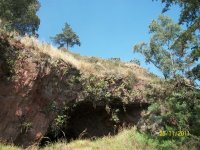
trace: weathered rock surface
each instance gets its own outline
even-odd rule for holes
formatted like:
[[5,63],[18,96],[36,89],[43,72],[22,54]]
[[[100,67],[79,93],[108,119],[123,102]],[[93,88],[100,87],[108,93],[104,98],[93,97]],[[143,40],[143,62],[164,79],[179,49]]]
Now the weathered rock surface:
[[[1,34],[0,37],[0,112],[0,139],[3,141],[10,142],[25,147],[41,140],[43,136],[48,135],[50,128],[59,112],[56,110],[61,110],[69,104],[71,105],[81,101],[92,102],[78,107],[79,109],[74,110],[69,121],[71,124],[70,128],[73,130],[75,137],[79,136],[86,127],[89,133],[86,137],[99,136],[107,134],[113,130],[115,124],[111,121],[108,121],[112,118],[111,111],[105,111],[106,106],[109,105],[118,109],[123,110],[121,105],[123,100],[125,98],[134,105],[134,97],[129,93],[130,89],[120,89],[116,89],[121,85],[123,85],[123,79],[112,79],[115,83],[106,87],[109,91],[103,91],[100,95],[98,90],[102,88],[94,85],[94,88],[100,88],[95,91],[86,91],[84,81],[81,78],[82,74],[74,67],[72,65],[61,60],[52,60],[48,55],[40,53],[36,53],[32,50],[27,48],[18,41],[11,38],[6,35]],[[118,113],[121,115],[120,120],[117,124],[122,126],[123,122],[130,123],[136,123],[143,108],[139,106],[138,101],[136,106],[130,107],[126,103],[129,113]],[[96,124],[90,126],[89,123],[96,120]],[[110,92],[107,97],[105,97],[105,92]],[[121,106],[114,106],[116,101]],[[84,116],[85,112],[90,114]],[[93,129],[98,125],[97,130]],[[116,95],[116,90],[120,93]],[[91,83],[91,87],[93,87],[93,83]],[[109,78],[104,79],[109,81]],[[100,100],[104,103],[99,103]],[[112,128],[109,130],[109,125]],[[98,103],[95,104],[93,100]],[[108,112],[109,116],[105,113]]]

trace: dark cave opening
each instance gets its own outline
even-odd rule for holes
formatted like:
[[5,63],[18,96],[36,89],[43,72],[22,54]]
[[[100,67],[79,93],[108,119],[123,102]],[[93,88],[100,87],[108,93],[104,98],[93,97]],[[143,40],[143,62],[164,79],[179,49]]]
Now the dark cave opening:
[[74,110],[68,113],[70,117],[60,130],[60,132],[56,133],[51,130],[49,130],[45,136],[45,138],[41,140],[40,145],[41,146],[43,146],[49,143],[58,141],[59,140],[65,140],[69,141],[77,139],[89,139],[93,140],[100,137],[107,136],[111,136],[117,134],[120,128],[129,126],[134,125],[136,125],[139,120],[141,116],[141,114],[140,116],[142,110],[147,109],[148,105],[149,104],[136,104],[134,103],[125,105],[119,104],[113,104],[109,106],[111,106],[111,110],[118,110],[117,116],[118,118],[118,122],[112,120],[112,113],[110,113],[106,110],[106,106],[104,105],[98,105],[94,107],[93,103],[89,102],[80,102],[72,109]]

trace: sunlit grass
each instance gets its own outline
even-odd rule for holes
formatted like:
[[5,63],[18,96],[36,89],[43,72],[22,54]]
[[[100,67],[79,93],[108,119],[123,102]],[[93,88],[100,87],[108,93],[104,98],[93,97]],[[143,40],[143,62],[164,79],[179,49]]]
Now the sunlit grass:
[[12,145],[8,145],[0,144],[0,150],[22,150],[22,148],[18,148],[18,147]]
[[53,59],[62,59],[62,60],[71,64],[83,73],[86,74],[93,74],[97,76],[104,76],[110,74],[118,75],[123,76],[127,76],[131,74],[132,72],[138,80],[148,81],[146,82],[157,79],[156,78],[148,73],[148,71],[133,63],[127,63],[119,61],[107,60],[99,58],[93,57],[79,56],[81,55],[77,54],[71,52],[67,50],[64,50],[58,49],[49,44],[42,42],[42,43],[37,39],[33,37],[23,37],[22,39],[21,37],[21,42],[28,48],[29,48],[35,51],[32,52],[37,54],[36,55],[41,54],[39,53],[44,53],[48,55]]
[[69,143],[60,142],[51,144],[42,149],[43,150],[59,150],[63,148],[71,150],[150,150],[167,149],[165,150],[172,149],[178,149],[177,145],[176,145],[175,141],[171,140],[167,140],[162,142],[160,142],[155,138],[150,137],[145,134],[139,133],[134,126],[133,128],[129,129],[125,129],[115,136],[108,136],[94,140],[95,141],[87,140],[76,140]]
[[[64,141],[57,142],[53,143],[51,143],[42,148],[37,147],[39,146],[34,146],[34,145],[27,148],[27,150],[172,150],[170,149],[177,150],[181,149],[184,150],[188,150],[188,147],[182,143],[181,143],[177,141],[168,139],[169,140],[158,140],[158,138],[152,137],[148,135],[138,132],[135,127],[133,127],[129,129],[124,129],[118,134],[114,136],[106,136],[95,140],[83,139],[79,139],[72,141],[68,143]],[[12,145],[6,145],[0,144],[0,150],[24,150],[21,148],[19,148]],[[192,150],[196,150],[198,149],[191,145],[190,148]]]

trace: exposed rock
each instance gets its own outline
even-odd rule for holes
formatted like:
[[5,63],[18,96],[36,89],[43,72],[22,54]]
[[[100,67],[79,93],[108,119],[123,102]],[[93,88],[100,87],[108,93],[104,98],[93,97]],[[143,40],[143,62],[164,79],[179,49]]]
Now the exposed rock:
[[[62,112],[60,119],[69,117],[70,119],[66,120],[71,124],[69,128],[64,127],[66,121],[59,120],[63,126],[59,129],[64,129],[74,128],[73,130],[75,138],[80,136],[84,137],[88,137],[108,135],[111,131],[113,135],[115,125],[122,125],[123,123],[136,123],[140,116],[140,112],[146,107],[146,102],[141,102],[145,104],[145,107],[139,107],[138,102],[132,94],[130,87],[128,87],[128,83],[122,78],[108,77],[98,78],[83,77],[79,70],[74,67],[70,64],[60,59],[52,60],[48,55],[36,53],[33,48],[28,49],[18,41],[11,38],[6,35],[1,34],[0,39],[0,111],[0,139],[9,142],[25,147],[40,141],[45,136],[52,132],[50,130],[55,123],[55,119],[61,114],[58,113]],[[114,117],[111,114],[115,112],[106,112],[106,105],[112,108],[123,110],[121,109],[130,102],[135,108],[127,106],[129,114],[125,111],[119,112],[120,123],[115,124],[110,119]],[[79,106],[70,113],[70,117],[62,113],[67,113],[66,107],[69,107],[71,111],[75,104],[79,104],[82,100],[85,104]],[[87,135],[82,132],[87,128]],[[140,87],[138,84],[136,88]],[[115,108],[115,104],[118,106]]]

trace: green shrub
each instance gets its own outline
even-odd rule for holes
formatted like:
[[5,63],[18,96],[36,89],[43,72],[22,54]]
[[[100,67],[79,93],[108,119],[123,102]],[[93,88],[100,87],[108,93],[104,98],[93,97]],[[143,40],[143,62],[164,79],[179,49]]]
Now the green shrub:
[[2,70],[4,75],[4,77],[2,78],[8,79],[8,80],[12,78],[15,73],[15,63],[17,62],[15,62],[19,54],[18,53],[18,49],[15,47],[11,47],[9,42],[8,41],[9,38],[12,38],[13,35],[1,32],[0,33],[0,68],[1,66],[0,70]]
[[[172,139],[184,142],[189,141],[191,142],[200,141],[198,137],[200,135],[199,130],[200,132],[200,115],[199,117],[200,109],[200,90],[195,88],[184,79],[180,77],[166,81],[165,80],[160,88],[156,87],[156,88],[150,87],[152,88],[148,91],[147,98],[153,103],[149,107],[147,112],[143,116],[143,118],[138,125],[141,130],[154,136],[161,139]],[[190,133],[190,135],[184,137],[174,136],[169,136],[159,137],[160,130],[168,132],[186,131]],[[197,144],[196,147],[200,147],[200,144]]]

